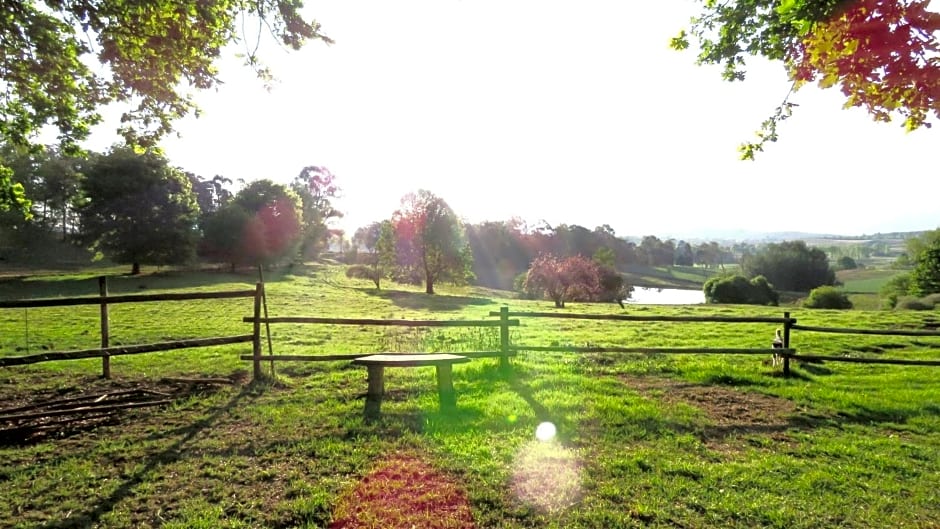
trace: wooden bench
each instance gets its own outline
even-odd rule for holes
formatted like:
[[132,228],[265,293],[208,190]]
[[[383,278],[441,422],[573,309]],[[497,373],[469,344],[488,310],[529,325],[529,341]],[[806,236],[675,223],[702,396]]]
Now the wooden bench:
[[470,362],[469,357],[455,354],[435,353],[433,354],[376,354],[358,358],[353,360],[353,364],[366,366],[368,370],[368,390],[366,400],[365,414],[369,417],[377,417],[380,412],[381,403],[384,393],[384,367],[414,367],[435,366],[436,370],[439,399],[441,411],[456,407],[456,396],[453,388],[452,377],[452,364]]

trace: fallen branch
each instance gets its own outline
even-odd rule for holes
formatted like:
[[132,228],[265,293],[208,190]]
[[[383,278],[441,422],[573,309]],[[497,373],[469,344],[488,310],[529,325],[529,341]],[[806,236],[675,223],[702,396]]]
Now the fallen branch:
[[118,404],[102,406],[85,406],[68,409],[52,410],[41,412],[18,414],[0,416],[0,421],[17,421],[48,417],[78,414],[107,412],[124,409],[147,407],[157,406],[171,403],[173,400],[164,400]]

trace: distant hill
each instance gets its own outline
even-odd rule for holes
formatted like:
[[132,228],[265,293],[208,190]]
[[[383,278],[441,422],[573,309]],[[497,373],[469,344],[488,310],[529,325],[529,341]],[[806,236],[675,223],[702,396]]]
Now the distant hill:
[[[856,235],[817,233],[793,231],[771,232],[763,232],[742,230],[715,230],[699,233],[687,233],[683,234],[673,233],[656,236],[662,239],[684,240],[691,243],[716,241],[721,244],[728,244],[740,242],[753,243],[766,243],[799,240],[807,241],[808,245],[812,241],[832,241],[825,244],[837,244],[837,241],[850,241],[856,243],[870,241],[902,241],[909,238],[918,236],[927,230]],[[629,236],[625,239],[638,243],[642,240],[642,236]]]

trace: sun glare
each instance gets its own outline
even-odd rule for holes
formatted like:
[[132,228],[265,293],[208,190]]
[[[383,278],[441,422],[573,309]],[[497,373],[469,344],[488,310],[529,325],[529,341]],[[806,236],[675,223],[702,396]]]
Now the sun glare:
[[556,428],[554,424],[550,422],[541,422],[537,427],[535,433],[536,438],[540,441],[545,442],[552,440],[556,434]]

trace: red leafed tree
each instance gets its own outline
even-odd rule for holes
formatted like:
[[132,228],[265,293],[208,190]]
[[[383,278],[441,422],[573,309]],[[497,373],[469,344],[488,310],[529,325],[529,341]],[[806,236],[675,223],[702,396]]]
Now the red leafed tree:
[[598,263],[579,255],[562,259],[550,254],[542,254],[533,261],[527,274],[523,289],[528,293],[543,296],[547,299],[553,300],[557,308],[564,308],[567,300],[589,300],[598,296],[603,289],[601,284]]
[[797,104],[790,101],[792,93],[808,82],[817,81],[822,88],[839,87],[846,98],[844,107],[863,107],[874,119],[886,122],[900,117],[908,130],[931,126],[930,120],[940,119],[940,14],[930,8],[927,0],[729,0],[720,2],[704,1],[701,15],[692,18],[689,34],[684,29],[671,43],[675,49],[687,49],[693,41],[698,41],[698,63],[723,65],[722,76],[728,81],[744,80],[746,62],[753,54],[784,63],[793,85],[783,102],[762,125],[757,141],[742,143],[740,150],[744,159],[751,159],[769,142],[778,141],[777,125],[789,117]]
[[424,281],[427,294],[434,294],[434,283],[449,280],[459,284],[466,281],[471,277],[472,257],[460,220],[444,200],[423,189],[415,194],[408,194],[401,201],[402,208],[395,212],[392,219],[396,240],[396,249],[399,277],[416,282]]

